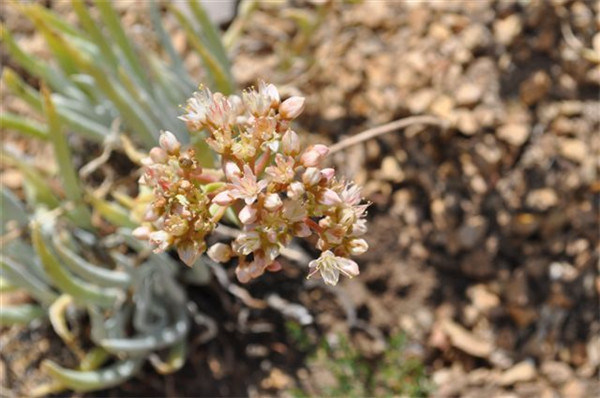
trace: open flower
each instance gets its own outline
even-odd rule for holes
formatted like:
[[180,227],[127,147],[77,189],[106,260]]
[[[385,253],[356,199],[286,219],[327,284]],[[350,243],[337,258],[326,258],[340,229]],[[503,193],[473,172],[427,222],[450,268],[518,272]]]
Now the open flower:
[[328,250],[323,252],[319,258],[310,262],[309,265],[310,272],[307,278],[309,278],[319,272],[325,283],[334,286],[338,283],[340,272],[347,277],[351,278],[359,274],[359,269],[357,263],[347,258],[336,256],[330,251]]
[[273,182],[281,184],[288,184],[293,180],[294,176],[294,158],[286,156],[279,154],[275,155],[275,166],[270,166],[266,168],[265,172],[271,177]]
[[208,109],[212,102],[212,94],[209,89],[205,89],[199,92],[195,92],[191,98],[187,102],[185,109],[187,113],[178,118],[185,121],[190,129],[199,131],[206,122],[206,117]]
[[242,178],[236,175],[232,176],[232,182],[228,191],[230,196],[235,199],[244,199],[245,203],[249,205],[255,202],[259,193],[267,187],[267,181],[263,180],[258,181],[251,168],[246,164],[244,167],[244,172]]

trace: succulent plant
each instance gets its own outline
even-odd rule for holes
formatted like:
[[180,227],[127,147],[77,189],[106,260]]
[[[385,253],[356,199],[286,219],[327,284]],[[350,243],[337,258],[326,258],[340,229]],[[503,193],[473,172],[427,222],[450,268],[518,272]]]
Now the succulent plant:
[[[24,203],[9,188],[2,187],[0,284],[2,291],[25,289],[35,302],[16,306],[3,305],[0,309],[1,324],[27,323],[37,318],[48,318],[56,332],[79,360],[79,369],[67,369],[51,361],[46,361],[41,365],[53,378],[54,382],[27,393],[41,395],[65,389],[91,391],[115,386],[132,376],[147,359],[162,373],[173,372],[183,365],[186,353],[185,338],[190,326],[185,290],[178,279],[181,267],[165,253],[152,253],[149,247],[130,236],[135,225],[129,214],[133,199],[111,184],[111,199],[105,189],[93,189],[85,177],[107,161],[112,151],[119,148],[136,163],[141,157],[136,148],[149,148],[156,144],[160,130],[169,129],[184,142],[189,142],[185,124],[177,119],[178,107],[195,87],[163,26],[159,3],[148,2],[148,19],[153,23],[153,31],[146,39],[156,42],[158,50],[151,52],[129,39],[111,2],[95,0],[93,10],[82,0],[72,0],[72,6],[79,23],[75,25],[39,5],[13,2],[9,4],[33,22],[37,31],[46,41],[52,60],[42,60],[25,52],[8,29],[0,24],[0,39],[12,61],[42,83],[40,91],[28,84],[12,69],[5,67],[2,76],[3,85],[45,118],[44,124],[10,112],[0,114],[1,129],[16,131],[33,138],[48,141],[53,148],[58,169],[56,174],[39,168],[7,142],[2,147],[2,163],[18,168],[23,176]],[[168,5],[166,12],[175,17],[196,54],[202,59],[210,86],[229,93],[234,87],[226,54],[216,29],[197,0],[187,3],[190,12],[184,12],[175,5]],[[71,132],[100,146],[103,154],[77,171],[68,137]],[[87,335],[68,327],[85,322],[88,318],[92,331]],[[209,165],[213,159],[198,141],[199,159]],[[202,282],[202,276],[198,272],[199,263],[194,269],[196,280]],[[56,177],[60,180],[60,186],[46,183]]]

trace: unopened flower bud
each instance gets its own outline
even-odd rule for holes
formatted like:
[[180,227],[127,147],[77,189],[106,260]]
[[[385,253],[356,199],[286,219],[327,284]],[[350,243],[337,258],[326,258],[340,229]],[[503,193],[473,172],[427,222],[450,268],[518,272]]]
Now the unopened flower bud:
[[225,163],[224,170],[225,175],[228,180],[230,180],[234,176],[239,176],[241,175],[241,171],[237,164],[231,161],[229,161]]
[[166,163],[168,159],[168,155],[167,154],[162,148],[158,147],[154,147],[150,150],[149,155],[151,159],[154,163]]
[[325,181],[329,182],[333,177],[335,174],[335,170],[332,168],[325,168],[321,170],[321,174],[325,179]]
[[174,134],[168,131],[165,131],[160,134],[159,143],[162,149],[163,149],[170,155],[177,155],[181,147],[180,143],[177,139]]
[[151,232],[150,228],[146,226],[142,226],[135,228],[132,232],[132,236],[133,236],[138,239],[143,240],[147,240],[149,239],[149,235]]
[[304,185],[300,182],[296,181],[291,183],[288,187],[287,194],[287,196],[291,199],[297,200],[298,199],[304,194],[305,190]]
[[325,189],[321,195],[319,202],[324,205],[329,206],[333,206],[341,203],[341,199],[337,193],[331,189]]
[[271,211],[275,210],[280,207],[282,203],[281,199],[278,194],[274,193],[273,193],[266,195],[264,202],[264,206],[267,210]]
[[223,263],[228,262],[231,258],[233,254],[231,247],[227,244],[221,243],[217,243],[208,248],[207,254],[212,260],[216,262]]
[[257,278],[264,273],[265,269],[267,266],[266,260],[263,256],[256,254],[255,253],[254,259],[247,267],[247,269],[249,273],[252,278]]
[[164,231],[163,230],[152,232],[149,236],[149,240],[151,244],[158,245],[154,252],[161,252],[166,250],[171,244],[173,239],[171,235]]
[[239,213],[238,216],[240,220],[243,224],[250,224],[256,221],[257,215],[257,210],[254,206],[250,205],[246,205]]
[[320,170],[314,167],[310,167],[305,170],[305,171],[302,176],[303,183],[307,186],[313,186],[318,184],[321,178],[321,175]]
[[158,219],[159,215],[151,205],[147,207],[143,217],[144,221],[155,221]]
[[281,142],[283,153],[287,155],[293,156],[297,155],[300,151],[300,140],[296,132],[292,130],[288,130],[283,136]]
[[305,104],[305,97],[293,96],[284,101],[279,108],[279,113],[284,119],[291,120],[296,118],[303,112]]
[[363,239],[352,239],[349,243],[348,245],[349,253],[353,255],[359,255],[364,253],[368,250],[368,246],[367,242]]
[[199,245],[195,242],[186,242],[180,243],[177,247],[177,252],[180,259],[189,267],[193,266],[196,261],[200,255],[201,251]]
[[235,271],[237,278],[240,283],[246,283],[250,281],[251,280],[251,276],[247,266],[244,267],[238,266]]
[[316,166],[326,157],[329,152],[329,148],[324,145],[318,144],[313,146],[308,147],[301,157],[300,162],[306,167],[312,167]]

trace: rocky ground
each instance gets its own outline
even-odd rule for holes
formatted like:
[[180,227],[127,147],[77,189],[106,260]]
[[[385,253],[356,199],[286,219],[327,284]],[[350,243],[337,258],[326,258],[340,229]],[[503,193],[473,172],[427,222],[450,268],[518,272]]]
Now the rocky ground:
[[[189,363],[178,375],[162,378],[149,369],[135,381],[111,393],[119,396],[152,395],[189,396],[255,396],[428,394],[438,397],[586,397],[600,395],[599,245],[600,157],[600,61],[599,6],[592,1],[476,1],[442,2],[366,1],[356,5],[339,2],[296,2],[283,10],[272,3],[261,4],[244,22],[241,37],[232,50],[235,76],[241,87],[263,79],[276,83],[285,93],[306,95],[308,107],[298,126],[312,141],[335,142],[369,128],[411,115],[435,115],[446,123],[443,127],[414,126],[343,150],[332,158],[337,168],[365,186],[364,194],[371,203],[369,241],[372,249],[359,259],[362,275],[331,290],[303,279],[303,272],[290,263],[284,271],[247,286],[252,296],[266,301],[271,293],[306,308],[314,322],[302,328],[278,311],[255,308],[226,295],[215,280],[206,290],[190,292],[200,309],[216,319],[221,329],[216,341],[195,343]],[[353,385],[350,390],[332,390],[340,375],[316,347],[324,341],[327,347],[347,349],[354,357],[335,357],[366,364],[369,388]],[[398,367],[415,359],[422,363],[426,382],[411,370],[407,384],[417,379],[424,385],[418,390],[393,389],[392,382],[380,379],[388,363]],[[406,344],[392,345],[390,337],[406,334]],[[340,374],[362,376],[362,370],[343,369]],[[199,60],[190,57],[188,67],[197,68]],[[340,336],[347,338],[352,350],[340,343]],[[401,350],[403,355],[390,359],[389,354]],[[179,50],[185,50],[186,42],[179,40]]]
[[[432,114],[450,123],[447,129],[415,126],[345,151],[336,160],[338,167],[364,184],[367,198],[372,201],[370,232],[372,250],[362,258],[363,275],[344,285],[362,319],[387,334],[401,329],[416,341],[436,386],[434,396],[545,396],[584,397],[599,394],[598,373],[600,346],[598,252],[598,220],[600,141],[599,126],[600,42],[598,5],[592,2],[564,1],[371,2],[358,5],[325,4],[286,15],[269,9],[255,14],[236,56],[236,74],[242,83],[261,78],[292,85],[308,97],[308,113],[300,123],[319,140],[337,141],[367,128],[409,115]],[[292,22],[304,17],[310,27],[299,31]]]

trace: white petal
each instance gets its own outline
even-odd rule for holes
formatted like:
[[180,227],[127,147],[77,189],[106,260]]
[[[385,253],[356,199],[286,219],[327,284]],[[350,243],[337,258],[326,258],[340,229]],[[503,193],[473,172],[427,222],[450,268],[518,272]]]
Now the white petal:
[[350,278],[359,275],[359,268],[356,262],[352,260],[346,258],[340,257],[336,257],[336,261],[338,269],[346,276]]
[[337,269],[328,267],[323,267],[320,271],[322,277],[325,283],[326,283],[333,286],[337,285],[339,278],[339,272]]

